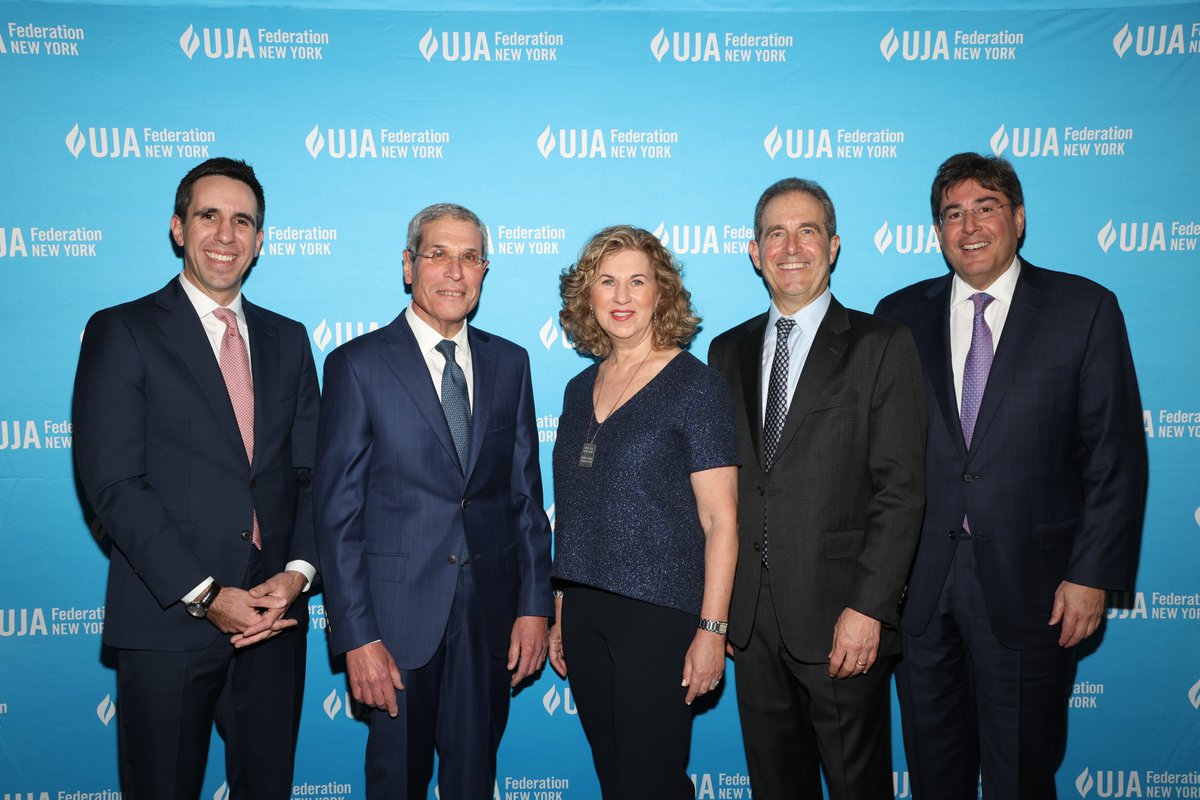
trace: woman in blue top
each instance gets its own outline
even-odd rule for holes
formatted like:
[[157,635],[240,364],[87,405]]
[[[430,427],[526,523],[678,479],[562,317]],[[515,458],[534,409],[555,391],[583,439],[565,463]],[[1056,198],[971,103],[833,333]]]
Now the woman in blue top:
[[694,789],[686,772],[694,699],[717,688],[724,671],[726,621],[737,554],[736,507],[738,452],[729,393],[725,380],[683,349],[699,326],[673,257],[653,234],[627,225],[602,229],[584,247],[577,262],[560,276],[561,324],[578,352],[600,359],[567,384],[554,453],[556,622],[550,633],[550,662],[570,683],[606,800],[694,798]]

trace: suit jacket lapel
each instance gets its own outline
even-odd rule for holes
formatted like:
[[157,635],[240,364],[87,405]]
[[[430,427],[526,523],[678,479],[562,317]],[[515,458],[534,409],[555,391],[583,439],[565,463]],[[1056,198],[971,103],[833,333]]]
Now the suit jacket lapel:
[[1022,261],[1022,270],[1015,287],[1012,301],[988,376],[973,436],[971,452],[975,451],[984,437],[1001,403],[1038,332],[1038,322],[1045,299],[1044,294],[1038,286],[1037,268]]
[[740,367],[740,380],[753,450],[758,459],[760,470],[762,466],[761,364],[763,345],[763,338],[765,334],[767,315],[764,314],[749,323],[747,331],[737,346],[738,352],[737,360]]
[[473,398],[471,424],[471,440],[468,463],[463,469],[467,476],[477,462],[482,448],[483,432],[489,428],[491,406],[486,400],[492,397],[494,393],[488,389],[495,386],[494,376],[496,369],[488,335],[473,328],[468,328],[468,338],[471,349],[473,376]]
[[813,342],[793,393],[775,456],[777,460],[793,438],[816,400],[825,388],[831,374],[840,362],[848,344],[849,320],[846,310],[836,299],[831,299],[830,307],[814,335]]
[[424,416],[432,431],[451,457],[457,460],[457,452],[442,407],[435,390],[424,358],[403,312],[384,330],[384,338],[387,344],[381,351],[383,358],[419,412]]
[[[253,378],[255,414],[254,432],[255,442],[266,442],[265,433],[268,421],[266,417],[273,405],[272,401],[276,396],[274,389],[278,381],[280,345],[277,329],[266,320],[258,307],[250,303],[243,298],[243,310],[245,314],[250,341],[251,363]],[[257,445],[254,450],[256,464],[260,450]]]
[[159,323],[169,342],[193,376],[203,396],[217,417],[229,440],[244,461],[245,449],[226,385],[205,330],[188,298],[178,283],[178,278],[173,278],[155,297],[157,304],[167,312]]
[[918,349],[925,359],[924,365],[945,425],[961,456],[966,457],[966,448],[962,430],[951,362],[950,333],[950,302],[953,274],[935,283],[928,293],[926,301],[919,313],[920,327],[913,332],[917,341]]

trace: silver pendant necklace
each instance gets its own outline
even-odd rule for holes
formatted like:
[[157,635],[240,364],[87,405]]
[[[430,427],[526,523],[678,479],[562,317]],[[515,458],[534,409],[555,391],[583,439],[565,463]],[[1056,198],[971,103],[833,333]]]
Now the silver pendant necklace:
[[[592,431],[592,421],[596,418],[594,410],[589,419],[587,432],[584,443],[581,448],[579,463],[580,468],[592,468],[597,448],[595,442],[603,426],[604,422],[599,422],[594,435]],[[636,376],[648,358],[653,349],[652,347],[633,371],[625,386],[605,417],[605,422],[617,409]],[[603,387],[604,375],[600,373],[596,396],[599,397]]]

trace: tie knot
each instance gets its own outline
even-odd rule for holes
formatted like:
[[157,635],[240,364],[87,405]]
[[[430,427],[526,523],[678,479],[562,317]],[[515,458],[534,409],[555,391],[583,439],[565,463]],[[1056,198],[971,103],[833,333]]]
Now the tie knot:
[[236,331],[237,329],[237,314],[230,309],[223,307],[219,307],[213,310],[213,315],[223,322],[227,328]]
[[972,295],[970,299],[974,302],[976,316],[981,315],[989,304],[996,298],[984,292],[979,292]]
[[795,327],[796,323],[794,319],[787,317],[780,317],[776,323],[777,335],[783,338],[785,338],[790,335],[791,330]]
[[455,360],[454,356],[456,344],[453,340],[444,339],[436,345],[435,349],[444,356],[447,361],[451,362]]

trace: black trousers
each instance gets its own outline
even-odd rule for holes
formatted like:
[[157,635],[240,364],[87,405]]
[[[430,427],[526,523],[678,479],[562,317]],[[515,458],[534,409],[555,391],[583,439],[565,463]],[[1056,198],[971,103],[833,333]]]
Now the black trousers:
[[698,616],[582,586],[567,587],[562,610],[563,650],[576,707],[591,749],[604,800],[692,800],[696,793],[687,772],[692,722],[692,709],[685,704],[686,690],[681,687],[684,659],[696,631]]
[[1065,753],[1068,699],[1074,675],[1076,650],[1057,646],[1019,651],[1004,646],[993,634],[982,592],[971,538],[961,539],[929,625],[919,636],[903,633],[904,658],[896,674],[906,752],[914,800],[951,800],[976,796],[981,779],[984,798],[991,800],[1051,800],[1056,797],[1055,774]]
[[[122,794],[129,800],[195,800],[200,797],[214,718],[225,743],[227,782],[231,800],[287,800],[291,795],[293,768],[304,686],[307,630],[298,625],[273,638],[239,651],[231,646],[227,635],[221,634],[208,647],[196,652],[117,650],[118,738]],[[261,559],[255,550],[247,570],[246,586],[261,582]],[[211,625],[205,620],[188,620],[195,625]]]
[[890,702],[890,675],[895,657],[880,657],[868,673],[844,679],[829,678],[828,663],[803,663],[792,657],[782,642],[770,586],[770,572],[764,568],[753,629],[747,647],[735,654],[735,673],[740,716],[750,778],[755,800],[822,800],[821,771],[822,767],[831,800],[890,800],[893,796],[891,765]]

